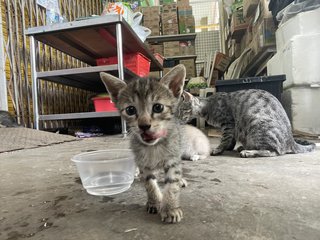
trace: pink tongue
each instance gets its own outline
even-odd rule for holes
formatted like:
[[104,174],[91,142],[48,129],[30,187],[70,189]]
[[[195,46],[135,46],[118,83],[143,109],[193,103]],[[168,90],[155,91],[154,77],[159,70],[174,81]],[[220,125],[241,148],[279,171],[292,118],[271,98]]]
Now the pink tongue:
[[157,133],[142,133],[141,135],[144,141],[150,141],[158,139],[158,138],[163,137],[167,135],[167,132],[164,130],[161,131]]

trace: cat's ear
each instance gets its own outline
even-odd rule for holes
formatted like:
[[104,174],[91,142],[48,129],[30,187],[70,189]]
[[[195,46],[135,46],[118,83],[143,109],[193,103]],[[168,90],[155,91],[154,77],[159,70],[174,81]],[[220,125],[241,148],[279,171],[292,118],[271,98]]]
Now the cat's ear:
[[185,102],[189,102],[193,99],[193,95],[188,92],[184,91],[183,91],[182,95],[183,99]]
[[180,64],[179,64],[167,73],[160,81],[162,84],[167,85],[169,89],[170,88],[176,98],[180,97],[182,93],[185,79],[186,75],[186,70],[184,65]]
[[118,98],[118,93],[119,95],[120,90],[126,87],[126,83],[120,79],[109,74],[102,72],[100,73],[100,77],[105,86],[107,90],[111,96],[113,102],[117,102]]

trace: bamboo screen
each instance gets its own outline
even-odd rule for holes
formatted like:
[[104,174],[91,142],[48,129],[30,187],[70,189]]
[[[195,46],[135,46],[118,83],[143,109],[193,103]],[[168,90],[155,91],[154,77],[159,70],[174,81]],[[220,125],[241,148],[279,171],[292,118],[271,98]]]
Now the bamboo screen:
[[[19,123],[27,127],[33,127],[32,88],[30,65],[29,38],[24,35],[24,30],[30,27],[45,25],[45,9],[37,5],[35,0],[1,0],[1,11],[3,38],[3,45],[5,69],[5,76],[7,84],[9,111],[16,116]],[[93,93],[86,91],[45,81],[40,81],[39,88],[40,110],[41,114],[63,113],[67,113],[88,111],[89,100]],[[100,15],[102,8],[102,4],[101,0],[60,0],[60,12],[66,17],[68,21],[72,21],[80,17],[85,17],[95,14]],[[84,66],[85,64],[75,59],[47,46],[40,44],[39,48],[40,58],[39,67],[43,70],[53,70]],[[51,121],[42,123],[44,128],[52,128],[65,126],[73,123],[70,121]]]

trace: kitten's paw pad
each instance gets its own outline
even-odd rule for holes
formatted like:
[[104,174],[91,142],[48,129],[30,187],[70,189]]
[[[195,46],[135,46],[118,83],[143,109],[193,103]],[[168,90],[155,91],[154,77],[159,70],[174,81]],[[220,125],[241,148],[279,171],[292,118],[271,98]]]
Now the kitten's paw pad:
[[161,219],[163,222],[170,223],[177,223],[181,221],[183,217],[183,212],[181,208],[180,207],[178,208],[162,210],[160,211]]
[[211,153],[211,156],[221,155],[223,152],[223,150],[219,149],[213,149]]
[[197,161],[201,158],[200,157],[199,155],[194,155],[190,157],[190,160],[193,161]]
[[180,187],[184,188],[188,186],[187,180],[186,180],[183,178],[179,181]]
[[157,214],[158,212],[158,207],[159,209],[158,205],[153,203],[147,202],[146,207],[147,205],[147,212],[150,214]]

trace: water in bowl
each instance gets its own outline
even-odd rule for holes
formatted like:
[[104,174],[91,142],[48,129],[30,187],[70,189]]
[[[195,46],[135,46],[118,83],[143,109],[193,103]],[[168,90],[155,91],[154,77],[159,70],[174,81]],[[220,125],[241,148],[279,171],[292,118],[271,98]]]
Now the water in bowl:
[[107,172],[101,173],[92,177],[88,177],[82,182],[86,189],[89,194],[102,196],[105,195],[112,195],[120,193],[129,189],[134,179],[134,177],[130,174],[126,172],[112,171],[111,172]]

